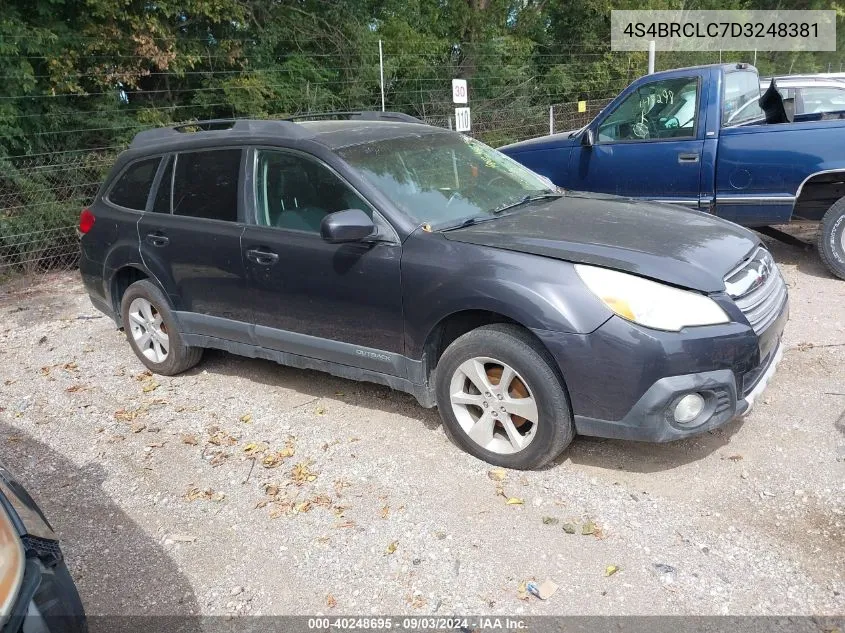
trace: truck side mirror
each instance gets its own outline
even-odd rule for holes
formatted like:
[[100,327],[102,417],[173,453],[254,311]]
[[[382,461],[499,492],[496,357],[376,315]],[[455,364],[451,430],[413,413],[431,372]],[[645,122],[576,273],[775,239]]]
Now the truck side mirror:
[[592,147],[595,143],[594,133],[592,129],[588,127],[582,134],[580,141],[580,144],[585,147]]

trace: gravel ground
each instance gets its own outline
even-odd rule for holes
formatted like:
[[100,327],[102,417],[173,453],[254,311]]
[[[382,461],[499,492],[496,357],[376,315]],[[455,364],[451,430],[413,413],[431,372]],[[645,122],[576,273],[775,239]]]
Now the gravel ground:
[[[62,537],[67,558],[89,614],[493,613],[498,614],[844,614],[845,605],[845,282],[832,279],[812,253],[772,244],[791,289],[792,317],[786,332],[787,353],[772,384],[750,417],[698,438],[661,445],[578,438],[558,462],[541,472],[496,472],[448,443],[435,410],[421,409],[411,397],[385,388],[211,351],[196,369],[176,378],[149,376],[113,324],[92,308],[74,272],[6,286],[0,295],[0,455],[38,500]],[[553,579],[560,587],[547,602],[523,594],[525,581]]]

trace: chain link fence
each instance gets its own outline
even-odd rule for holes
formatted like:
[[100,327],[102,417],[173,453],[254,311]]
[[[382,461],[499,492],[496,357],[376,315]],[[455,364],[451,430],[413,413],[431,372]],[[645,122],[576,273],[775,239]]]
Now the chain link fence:
[[[79,253],[78,237],[76,231],[80,211],[92,201],[101,182],[123,146],[84,149],[0,159],[0,279],[16,274],[32,275],[59,269],[69,269],[77,266]],[[552,128],[556,131],[565,131],[582,127],[610,101],[603,99],[569,103],[512,110],[473,110],[471,135],[495,147],[507,143],[548,134]],[[423,117],[426,123],[446,128],[454,127],[450,116]]]

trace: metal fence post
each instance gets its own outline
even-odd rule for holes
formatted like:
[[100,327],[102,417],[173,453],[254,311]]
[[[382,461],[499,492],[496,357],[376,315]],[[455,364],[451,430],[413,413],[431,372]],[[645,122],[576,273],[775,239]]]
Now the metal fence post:
[[554,133],[554,105],[549,106],[549,135],[553,135]]
[[383,55],[382,40],[380,38],[379,43],[379,55],[380,77],[381,104],[381,110],[385,112],[384,80]]
[[648,74],[653,74],[655,71],[655,65],[656,47],[655,40],[650,40],[648,47]]

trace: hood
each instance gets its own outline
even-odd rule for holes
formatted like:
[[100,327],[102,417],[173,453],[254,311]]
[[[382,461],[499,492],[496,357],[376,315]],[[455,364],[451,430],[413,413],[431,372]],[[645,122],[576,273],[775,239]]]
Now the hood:
[[705,213],[664,204],[636,201],[615,196],[566,192],[564,197],[543,203],[537,202],[516,213],[476,225],[444,232],[443,236],[450,240],[534,254],[577,263],[591,264],[632,273],[674,285],[704,292],[716,292],[725,290],[724,277],[761,242],[752,231]]
[[539,137],[499,147],[496,149],[508,155],[513,152],[518,152],[536,149],[543,149],[549,146],[559,148],[574,145],[580,142],[577,137],[570,138],[570,134],[579,131],[584,128],[580,128],[573,130]]

